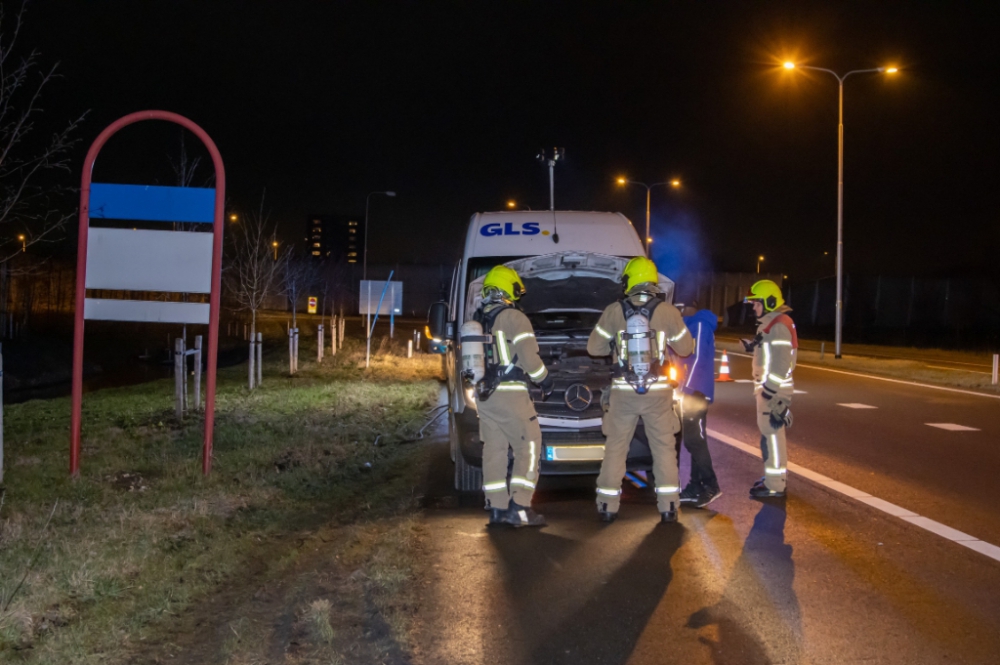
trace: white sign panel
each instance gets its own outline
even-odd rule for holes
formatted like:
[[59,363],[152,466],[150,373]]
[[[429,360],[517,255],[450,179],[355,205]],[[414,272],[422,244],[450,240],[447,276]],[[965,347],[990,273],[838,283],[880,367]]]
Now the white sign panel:
[[[387,281],[363,280],[360,284],[359,311],[361,315],[371,314],[388,315],[402,315],[403,283],[396,281],[388,282],[388,288],[386,288]],[[382,297],[382,305],[379,310],[379,302]],[[385,296],[381,297],[385,288]]]
[[213,237],[212,233],[125,229],[92,227],[89,231],[87,254],[86,289],[100,289],[189,293],[210,293]]
[[128,321],[155,323],[203,324],[209,324],[209,303],[198,303],[122,300],[118,299],[99,299],[85,298],[84,318],[89,320]]

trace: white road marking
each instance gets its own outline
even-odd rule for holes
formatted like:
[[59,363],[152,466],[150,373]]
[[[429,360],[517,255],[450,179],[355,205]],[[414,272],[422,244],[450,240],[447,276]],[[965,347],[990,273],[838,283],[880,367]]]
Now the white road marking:
[[939,369],[954,371],[958,371],[970,373],[975,373],[985,375],[991,375],[991,372],[985,372],[974,370],[965,369],[940,366],[924,365],[928,368]]
[[925,425],[949,431],[982,431],[978,428],[975,428],[952,423],[925,423]]
[[[891,503],[794,463],[788,463],[787,467],[789,471],[846,496],[873,507],[887,514],[897,517],[946,539],[978,552],[1000,562],[1000,547],[979,539]],[[757,458],[762,457],[758,446],[752,446],[732,437],[712,429],[707,429],[707,433],[711,437]]]
[[753,381],[748,379],[735,379],[734,382],[739,383],[753,383]]
[[793,390],[793,394],[808,394],[807,391],[795,389]]
[[838,406],[854,409],[877,409],[878,407],[870,405],[859,403],[838,403]]
[[[993,399],[1000,399],[1000,394],[991,394],[969,390],[941,386],[885,377],[862,373],[835,369],[807,364],[797,362],[795,367],[802,367],[835,373],[881,381],[914,386],[937,390],[964,394]],[[753,356],[733,351],[735,352],[729,352],[733,355],[748,358]]]

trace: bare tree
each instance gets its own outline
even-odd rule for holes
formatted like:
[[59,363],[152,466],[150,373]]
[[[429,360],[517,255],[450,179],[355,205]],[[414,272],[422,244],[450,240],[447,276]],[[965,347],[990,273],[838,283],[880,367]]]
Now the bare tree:
[[249,311],[251,316],[251,335],[255,335],[257,314],[269,296],[276,293],[280,285],[281,271],[285,262],[280,258],[276,260],[273,254],[272,239],[274,235],[274,228],[264,207],[263,194],[257,211],[251,211],[237,224],[231,226],[228,235],[230,246],[230,257],[225,272],[227,288],[241,309]]
[[302,296],[310,289],[316,287],[319,282],[320,270],[320,264],[313,260],[309,256],[296,252],[290,247],[284,254],[282,262],[282,279],[283,293],[286,297],[291,307],[292,315],[292,328],[297,328],[297,305]]
[[84,113],[47,137],[43,136],[41,99],[43,91],[57,76],[58,63],[47,68],[41,64],[39,52],[33,50],[18,56],[17,49],[27,3],[23,2],[11,21],[0,5],[0,264],[4,264],[36,243],[53,240],[75,212],[68,212],[60,199],[71,190],[54,182],[51,177],[59,172],[69,173],[69,151],[78,140],[72,136],[84,118]]

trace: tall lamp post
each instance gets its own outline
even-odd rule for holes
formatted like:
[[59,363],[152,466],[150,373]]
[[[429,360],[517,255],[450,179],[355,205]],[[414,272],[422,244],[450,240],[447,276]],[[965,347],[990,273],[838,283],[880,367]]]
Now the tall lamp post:
[[766,258],[762,255],[758,255],[757,266],[757,271],[756,269],[757,274],[760,274],[760,270],[761,264],[765,259]]
[[367,269],[367,248],[368,226],[370,196],[377,194],[384,195],[390,197],[396,197],[396,191],[375,191],[369,193],[366,198],[365,223],[365,229],[363,255],[363,275],[362,279],[366,281]]
[[647,257],[649,257],[651,240],[650,217],[651,189],[658,186],[669,186],[675,188],[680,187],[680,180],[674,179],[649,185],[638,181],[629,180],[623,177],[619,177],[615,180],[620,186],[631,185],[643,186],[646,190],[646,225],[644,245]]
[[838,191],[837,214],[836,294],[835,335],[835,359],[841,359],[843,311],[843,140],[844,136],[843,113],[843,92],[845,79],[854,74],[875,73],[894,74],[898,72],[898,67],[883,67],[853,70],[841,75],[832,70],[824,68],[804,65],[797,65],[790,61],[783,64],[785,69],[790,70],[798,68],[828,73],[837,79],[839,91],[838,106]]

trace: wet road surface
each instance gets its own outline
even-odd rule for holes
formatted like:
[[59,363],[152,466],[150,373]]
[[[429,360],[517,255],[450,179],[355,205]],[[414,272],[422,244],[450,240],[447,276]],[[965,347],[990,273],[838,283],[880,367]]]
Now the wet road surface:
[[[543,478],[535,504],[551,525],[541,530],[487,530],[480,497],[454,494],[446,438],[439,439],[428,491],[427,595],[419,616],[416,651],[418,663],[607,663],[611,664],[902,663],[1000,663],[1000,562],[792,473],[787,500],[751,501],[745,492],[761,474],[761,461],[716,439],[709,442],[724,495],[705,510],[685,509],[677,525],[659,525],[653,493],[627,486],[619,521],[607,526],[596,521],[592,478]],[[797,371],[796,422],[788,437],[791,461],[994,544],[1000,542],[1000,491],[995,484],[1000,426],[1000,401],[821,372]],[[709,413],[709,427],[741,441],[755,444],[749,384],[718,385],[717,401]],[[979,431],[948,431],[926,423],[962,423]],[[748,378],[749,362],[734,361],[734,378]],[[876,409],[847,408],[842,403],[864,403]],[[681,478],[687,478],[687,454],[682,455]]]

